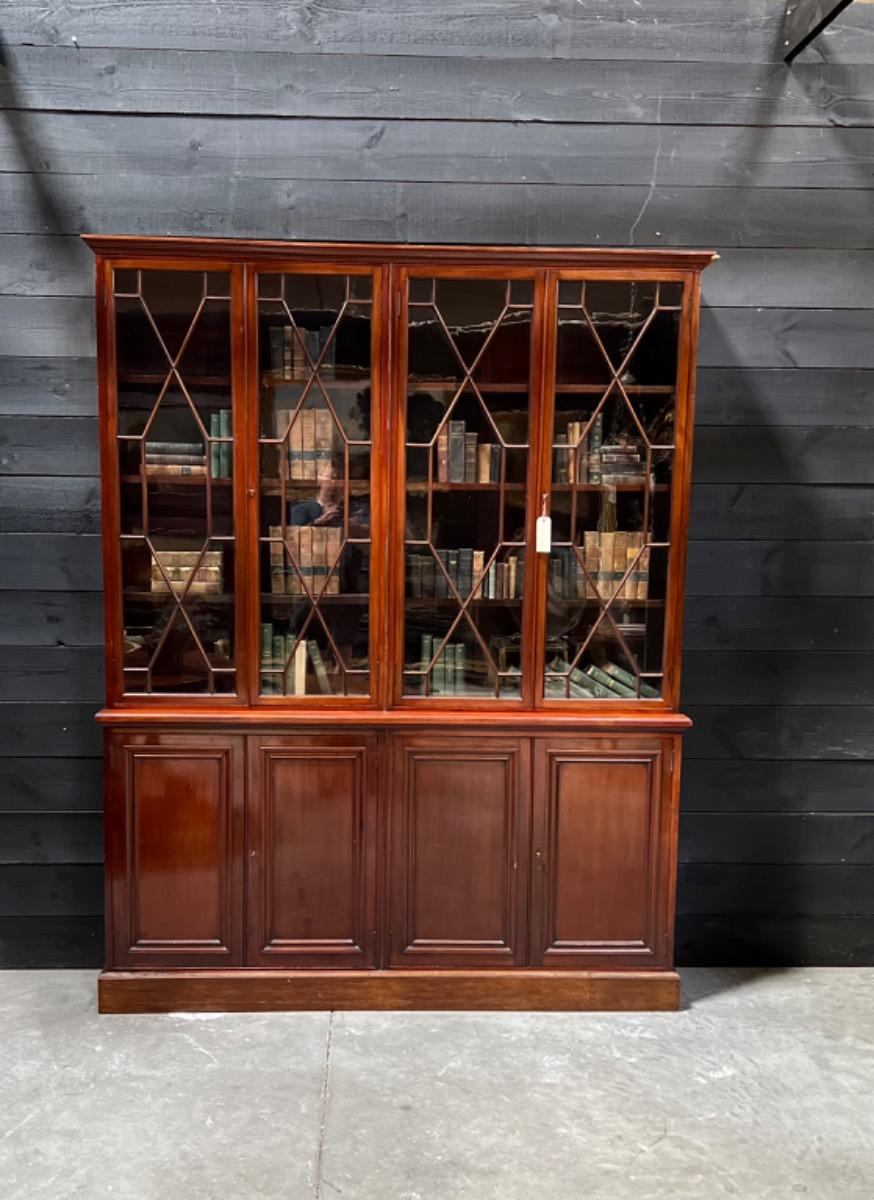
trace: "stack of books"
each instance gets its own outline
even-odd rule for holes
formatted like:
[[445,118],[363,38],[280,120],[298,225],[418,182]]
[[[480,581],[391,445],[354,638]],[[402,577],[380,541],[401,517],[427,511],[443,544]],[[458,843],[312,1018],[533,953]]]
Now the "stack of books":
[[[638,682],[632,673],[612,662],[606,661],[596,664],[590,664],[583,670],[576,668],[570,669],[566,660],[556,658],[547,670],[554,673],[569,674],[568,689],[572,698],[597,699],[633,699],[660,699],[660,691],[642,680]],[[550,696],[565,695],[565,684],[563,680],[549,679],[547,683],[546,692]]]
[[145,470],[147,475],[196,476],[206,476],[207,472],[205,448],[202,442],[147,441],[145,447]]
[[[584,547],[578,548],[592,583],[587,583],[582,563],[572,548],[554,547],[550,559],[550,593],[554,599],[571,599],[596,598],[596,594],[605,600],[612,598],[634,602],[645,601],[648,597],[649,567],[649,548],[643,548],[643,537],[641,533],[622,531],[605,532],[587,531],[584,535]],[[626,572],[633,563],[633,569],[625,580]]]
[[307,691],[307,674],[308,658],[311,663],[321,692],[327,695],[333,694],[331,682],[323,656],[316,640],[299,641],[295,647],[295,635],[277,633],[272,622],[261,623],[260,688],[263,695],[305,695]]
[[187,589],[187,595],[208,595],[221,593],[223,589],[223,550],[216,550],[203,552],[196,550],[186,551],[156,551],[156,560],[151,565],[150,591],[154,593],[180,593]]
[[282,527],[269,526],[271,569],[271,592],[277,594],[306,595],[301,578],[305,580],[310,592],[317,596],[325,589],[325,595],[336,595],[340,593],[339,573],[336,569],[324,587],[329,570],[337,564],[342,542],[342,528],[338,526],[288,526],[286,530],[286,542],[297,565],[297,570],[287,561],[282,542]]
[[336,339],[329,340],[334,325],[324,325],[315,330],[286,326],[271,326],[269,333],[270,370],[275,379],[304,381],[309,378],[323,351],[324,355],[319,371],[320,376],[327,378],[334,375]]
[[646,463],[637,445],[629,443],[619,443],[611,445],[602,445],[599,453],[600,469],[600,481],[604,484],[632,484],[643,483],[646,478]]
[[[335,449],[336,426],[329,409],[304,408],[295,418],[284,445],[285,478],[296,480],[318,480],[329,477]],[[280,440],[285,434],[294,409],[276,409],[275,414],[275,436]]]
[[556,433],[553,451],[553,480],[558,484],[601,482],[601,457],[603,434],[603,413],[597,413],[585,438],[581,434],[588,424],[588,419],[575,419],[567,421],[565,433]]
[[462,598],[466,598],[473,592],[473,599],[516,599],[522,596],[524,577],[524,560],[518,555],[509,555],[505,561],[493,561],[484,573],[485,551],[468,548],[453,549],[436,549],[435,553],[444,570],[439,568],[432,555],[409,554],[407,558],[408,596],[412,598],[446,599],[454,596],[449,583]]
[[[230,478],[232,471],[232,443],[228,441],[222,441],[210,440],[210,462],[211,474],[213,478]],[[232,416],[231,409],[222,409],[210,415],[210,439],[220,438],[229,440],[232,436]]]
[[424,634],[421,638],[420,662],[422,672],[428,672],[430,681],[430,694],[463,694],[466,690],[466,649],[464,643],[447,643],[432,668],[428,671],[432,656],[442,641],[441,637]]
[[437,482],[462,483],[466,482],[495,483],[500,481],[501,455],[501,445],[497,443],[479,443],[477,432],[467,432],[465,421],[449,421],[444,423],[437,436]]

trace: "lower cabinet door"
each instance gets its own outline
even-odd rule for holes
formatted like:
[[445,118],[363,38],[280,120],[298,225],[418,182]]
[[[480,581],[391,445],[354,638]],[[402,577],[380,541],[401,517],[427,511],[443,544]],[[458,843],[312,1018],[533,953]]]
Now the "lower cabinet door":
[[553,967],[663,966],[670,962],[671,882],[674,869],[675,806],[669,768],[672,744],[669,737],[648,739],[564,738],[535,739],[532,883],[531,964]]
[[392,791],[390,806],[391,965],[407,967],[507,967],[524,963],[526,952],[526,908],[529,852],[530,776],[529,740],[483,735],[459,736],[398,735],[394,740]]
[[249,738],[248,891],[248,960],[251,965],[283,967],[367,968],[375,964],[375,919],[378,744],[376,736],[302,734]]
[[109,967],[180,967],[229,966],[242,964],[244,764],[243,743],[240,737],[205,734],[127,734],[120,732],[108,734],[109,782],[107,801],[107,872],[111,914],[107,959]]

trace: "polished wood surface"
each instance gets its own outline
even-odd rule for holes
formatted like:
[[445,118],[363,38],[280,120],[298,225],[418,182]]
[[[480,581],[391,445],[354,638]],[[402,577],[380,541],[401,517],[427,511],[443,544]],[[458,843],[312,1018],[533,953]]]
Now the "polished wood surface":
[[375,874],[378,794],[377,785],[378,752],[375,738],[333,735],[249,739],[248,846],[249,947],[246,961],[251,965],[366,967],[375,965]]
[[567,971],[483,970],[305,971],[245,971],[103,972],[98,981],[100,1012],[105,1013],[161,1013],[182,1011],[231,1012],[334,1010],[339,1011],[420,1009],[426,1011],[676,1011],[680,1006],[680,977],[673,971]]
[[670,751],[669,742],[595,739],[539,739],[535,740],[533,851],[534,855],[532,963],[554,966],[564,963],[577,969],[594,964],[608,955],[612,962],[632,965],[642,959],[665,966],[665,942],[659,939],[658,913],[663,910],[666,873],[660,857],[666,829],[670,829],[670,791],[665,785],[663,759]]
[[109,954],[114,965],[226,962],[240,966],[242,959],[243,740],[234,736],[165,734],[110,734],[109,739],[110,783],[107,822],[107,870],[112,896],[112,935]]
[[513,741],[483,735],[475,737],[429,738],[400,737],[395,740],[390,816],[391,826],[391,879],[392,966],[486,966],[525,962],[528,827],[529,823],[529,743],[524,739]]
[[[673,1009],[680,999],[672,962],[680,736],[692,723],[679,710],[683,583],[689,495],[700,272],[714,257],[706,252],[583,250],[571,247],[401,246],[95,237],[97,299],[107,636],[107,707],[98,714],[107,744],[107,967],[100,985],[101,1011],[346,1008]],[[657,606],[664,612],[663,692],[660,699],[545,699],[542,684],[547,653],[549,558],[532,550],[543,494],[562,495],[553,467],[558,297],[563,283],[581,278],[609,287],[628,282],[681,284],[668,568]],[[236,691],[222,695],[124,693],[118,393],[113,275],[116,270],[225,271],[230,275],[230,386],[233,399],[233,479],[216,478],[233,496]],[[525,497],[525,590],[519,597],[519,695],[498,701],[465,686],[411,695],[402,682],[417,647],[406,629],[405,544],[413,545],[405,509],[419,476],[406,483],[406,394],[418,377],[406,357],[411,281],[438,277],[453,286],[468,280],[530,282],[527,360],[480,378],[483,405],[496,378],[509,397],[528,395],[527,471],[522,482],[499,475],[500,509]],[[319,274],[372,277],[370,482],[354,484],[370,506],[371,586],[368,695],[262,695],[260,648],[265,495],[259,444],[272,438],[260,425],[258,276]],[[432,464],[423,496],[452,504],[452,485],[436,484]],[[519,549],[519,534],[500,532],[494,544]],[[472,484],[476,502],[489,485]]]

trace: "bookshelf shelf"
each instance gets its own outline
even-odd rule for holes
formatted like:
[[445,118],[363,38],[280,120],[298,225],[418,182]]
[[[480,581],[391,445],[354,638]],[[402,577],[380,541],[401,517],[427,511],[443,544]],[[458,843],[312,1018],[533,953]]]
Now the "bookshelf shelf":
[[679,995],[670,960],[682,716],[678,696],[699,276],[709,256],[676,251],[611,250],[94,238],[97,266],[106,649],[107,970],[101,981],[105,1007],[522,1007],[673,1007]]

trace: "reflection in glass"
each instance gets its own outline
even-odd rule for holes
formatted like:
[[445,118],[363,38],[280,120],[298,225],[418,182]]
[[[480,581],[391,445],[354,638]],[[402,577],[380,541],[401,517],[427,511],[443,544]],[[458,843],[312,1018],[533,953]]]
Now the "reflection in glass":
[[230,344],[230,278],[227,272],[126,270],[115,272],[116,345],[124,638],[123,689],[131,693],[227,693],[235,691],[234,636],[234,531],[232,490],[233,458]]
[[406,422],[405,598],[403,695],[434,698],[519,698],[521,694],[522,606],[524,591],[526,503],[529,439],[529,384],[533,288],[530,280],[413,278],[409,281],[408,384]]
[[546,660],[544,691],[546,698],[584,700],[657,699],[662,689],[670,519],[670,497],[674,457],[674,422],[681,294],[678,285],[653,282],[562,280],[559,287],[555,412],[552,436],[552,541],[547,584]]
[[369,640],[370,581],[371,373],[372,276],[288,274],[258,276],[260,411],[261,695],[368,696],[370,689]]

